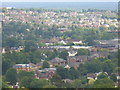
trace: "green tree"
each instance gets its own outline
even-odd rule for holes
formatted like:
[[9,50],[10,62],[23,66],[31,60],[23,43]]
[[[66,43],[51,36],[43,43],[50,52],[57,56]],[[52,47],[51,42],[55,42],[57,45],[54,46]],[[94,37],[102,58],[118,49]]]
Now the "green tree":
[[112,74],[110,77],[110,79],[114,81],[115,83],[117,80],[117,78],[115,74]]
[[114,63],[110,60],[105,60],[102,64],[102,69],[103,71],[108,73],[109,74],[113,72],[114,67]]
[[63,82],[60,76],[61,75],[56,74],[49,80],[53,83],[51,84],[54,85],[60,88],[63,84]]
[[37,48],[38,47],[35,41],[30,40],[28,41],[29,40],[25,41],[25,51],[28,52],[33,50]]
[[8,47],[15,47],[19,46],[20,41],[18,39],[14,38],[7,38],[9,39],[5,40],[5,46]]
[[50,82],[57,82],[61,80],[61,79],[60,75],[56,74],[54,75],[53,76],[50,80],[52,81]]
[[67,56],[69,55],[67,51],[66,50],[59,53],[59,58],[61,58],[65,60],[67,60]]
[[20,80],[25,77],[29,77],[33,78],[34,76],[34,72],[29,72],[21,70],[21,71],[18,72],[18,76],[19,80]]
[[115,73],[120,73],[120,67],[115,67],[114,72]]
[[17,74],[16,69],[12,68],[11,68],[7,70],[5,77],[6,77],[6,81],[10,82],[12,84],[16,84],[17,80]]
[[[66,44],[69,46],[73,46],[74,44],[75,43],[70,42]],[[76,36],[76,35],[75,34],[75,36]]]
[[77,52],[76,56],[83,55],[89,55],[90,51],[89,53],[89,50],[85,49],[78,49]]
[[89,73],[91,73],[100,72],[101,70],[101,65],[102,67],[101,61],[100,61],[97,59],[93,60],[90,61],[85,63],[85,66]]
[[109,76],[105,73],[100,73],[97,78],[99,79],[106,78]]
[[8,82],[2,81],[2,83],[0,82],[2,85],[1,87],[4,89],[5,88],[9,88],[9,85],[6,83]]
[[78,68],[78,70],[80,74],[80,76],[82,76],[86,75],[88,71],[85,65],[86,64],[80,64]]
[[37,63],[41,61],[42,58],[44,61],[45,57],[43,54],[45,52],[41,50],[37,50],[33,53],[34,52],[29,52],[29,60],[33,63]]
[[104,78],[102,79],[97,79],[94,83],[93,88],[115,88],[114,81],[108,78]]
[[49,68],[50,66],[50,64],[46,61],[44,61],[43,64],[42,68]]
[[42,88],[58,88],[56,86],[52,85],[47,85]]
[[46,57],[47,60],[51,60],[56,57],[56,53],[51,51],[47,51],[45,54],[47,55],[47,59]]
[[1,76],[0,79],[0,89],[1,87],[4,88],[9,88],[9,86],[5,80],[5,78]]
[[43,79],[39,80],[38,79],[34,79],[30,84],[30,87],[33,88],[43,88],[45,86],[50,84],[48,80]]
[[57,74],[61,76],[62,79],[64,79],[68,78],[70,74],[69,73],[68,69],[67,69],[63,67],[60,66],[56,68],[58,69],[56,70]]
[[86,85],[82,84],[82,81],[78,79],[75,79],[77,80],[73,80],[75,81],[71,83],[71,88],[84,88],[85,86]]
[[94,84],[95,80],[94,79],[90,79],[88,82],[89,86],[90,85]]
[[7,59],[11,57],[4,58],[6,57],[3,57],[2,60],[2,74],[4,75],[8,69],[12,67],[13,66],[13,62],[9,59]]
[[46,44],[41,42],[37,44],[40,46],[38,47],[42,47],[47,45]]
[[87,37],[87,39],[85,41],[87,44],[88,45],[90,46],[95,44],[95,41],[93,40],[96,40],[92,37],[91,36]]
[[106,28],[102,26],[99,28],[101,31],[105,31],[106,29]]
[[97,32],[99,31],[95,30],[92,29],[92,30],[87,31],[87,36],[85,36],[85,43],[87,43],[87,45],[91,45],[90,46],[95,44],[97,43],[93,40],[99,39],[99,34]]
[[70,77],[70,79],[75,79],[79,77],[79,73],[78,70],[77,70],[72,67],[71,67],[69,71]]
[[26,88],[31,88],[31,84],[30,86],[31,83],[34,79],[30,77],[26,76],[24,77],[20,80],[20,86],[24,86]]

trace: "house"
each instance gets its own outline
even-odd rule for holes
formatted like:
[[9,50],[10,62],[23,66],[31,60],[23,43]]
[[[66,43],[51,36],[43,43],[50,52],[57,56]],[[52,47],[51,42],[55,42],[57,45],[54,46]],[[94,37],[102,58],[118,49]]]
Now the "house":
[[35,64],[37,65],[36,66],[39,68],[41,68],[43,66],[43,62],[39,62]]
[[47,46],[48,47],[41,47],[38,49],[48,51],[53,51],[54,49],[55,48],[51,48]]
[[117,82],[117,87],[119,87],[120,85],[120,78]]
[[29,64],[17,64],[12,67],[15,68],[18,72],[20,70],[31,71],[31,68]]
[[118,48],[119,44],[118,41],[119,43],[119,39],[113,39],[109,40],[94,40],[99,43],[96,45],[95,46],[95,47],[100,48],[104,48],[113,49]]
[[102,73],[104,73],[108,75],[108,73],[106,72],[97,72],[99,73],[94,73],[98,76]]
[[67,39],[69,40],[65,40],[67,44],[68,43],[78,44],[82,44],[84,43],[80,40],[79,40]]
[[13,51],[19,52],[24,49],[24,46],[20,46],[18,47],[13,47],[9,48],[11,49],[11,53]]
[[120,82],[120,72],[118,71],[115,73],[114,73],[116,76],[118,81],[119,80]]
[[29,71],[33,71],[37,68],[35,64],[29,63],[31,64],[16,64],[12,67],[15,68],[18,72],[20,70]]
[[116,45],[104,44],[98,44],[94,46],[97,48],[106,48],[111,50],[117,47],[116,46]]
[[96,80],[97,79],[97,75],[94,73],[91,73],[87,74],[87,79],[92,79]]
[[76,44],[83,44],[82,41],[78,40],[73,40],[73,43]]
[[35,78],[40,79],[47,79],[47,80],[53,77],[53,76],[56,72],[56,68],[47,68],[40,70],[36,71]]
[[75,63],[71,63],[67,64],[71,67],[74,67],[76,70],[79,66],[80,64],[80,62],[73,62]]
[[99,57],[107,58],[109,54],[109,52],[91,52],[90,55],[90,59],[101,58]]
[[76,51],[68,51],[69,56],[74,56],[78,53]]
[[15,86],[14,84],[12,87],[13,88],[20,88],[19,83],[17,81]]
[[58,28],[57,30],[61,32],[62,33],[68,31],[68,29],[66,28]]
[[31,68],[32,69],[36,70],[36,69],[40,68],[36,66],[38,65],[31,63],[29,63],[29,64]]
[[45,43],[47,45],[53,45],[54,43],[55,42],[51,42],[49,39],[44,39],[46,40],[42,40],[39,42]]
[[67,64],[71,67],[78,68],[80,64],[85,62],[89,60],[89,56],[83,55],[81,56],[68,56],[67,59]]
[[69,46],[49,46],[49,48],[58,49],[69,49],[71,47]]
[[62,44],[66,45],[67,44],[66,41],[62,40],[58,41]]
[[70,69],[70,66],[68,65],[67,64],[64,68]]
[[92,46],[71,46],[75,49],[82,49],[80,48],[84,49],[88,49],[91,50],[92,48]]
[[74,80],[66,79],[61,80],[64,81],[66,83],[72,83],[73,81]]
[[9,9],[7,10],[14,8],[12,7],[6,7],[6,9]]
[[75,56],[77,54],[77,50],[76,50],[72,47],[70,47],[68,51],[69,56]]
[[88,60],[89,58],[89,56],[85,55],[81,55],[83,56],[68,56],[67,59],[68,65],[69,63],[80,62],[84,62]]
[[6,54],[6,51],[4,47],[1,51],[3,55],[5,52]]
[[97,80],[99,75],[102,73],[104,73],[108,75],[108,73],[106,72],[100,72],[96,73],[88,73],[87,75],[87,79],[92,79]]
[[61,66],[65,66],[66,62],[66,61],[60,58],[57,57],[53,59],[48,62],[53,66],[58,66],[56,65]]

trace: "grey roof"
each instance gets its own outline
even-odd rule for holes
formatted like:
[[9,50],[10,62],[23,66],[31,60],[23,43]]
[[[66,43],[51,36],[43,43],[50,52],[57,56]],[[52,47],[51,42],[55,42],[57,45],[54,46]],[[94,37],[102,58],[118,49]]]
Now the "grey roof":
[[76,59],[77,60],[86,59],[90,56],[84,55],[80,56],[68,56],[67,59]]
[[52,63],[57,63],[64,62],[66,61],[60,58],[57,57],[49,61]]
[[71,67],[73,67],[77,66],[77,68],[80,64],[80,62],[74,62],[76,63],[71,63],[67,64]]
[[29,65],[35,67],[36,65],[32,63],[29,63]]
[[90,56],[92,57],[97,56],[108,56],[109,54],[109,52],[92,52]]
[[39,66],[42,66],[43,64],[43,62],[40,62],[35,65]]

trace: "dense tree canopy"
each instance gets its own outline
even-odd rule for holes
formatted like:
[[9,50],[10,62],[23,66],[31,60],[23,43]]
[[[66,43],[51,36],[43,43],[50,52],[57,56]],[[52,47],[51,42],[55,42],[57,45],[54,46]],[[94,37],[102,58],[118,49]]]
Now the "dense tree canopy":
[[101,78],[103,79],[99,79],[94,82],[93,88],[114,88],[115,86],[113,80],[112,80],[108,78]]
[[29,88],[31,87],[31,83],[34,79],[30,77],[26,76],[21,79],[20,84],[22,87]]
[[49,85],[49,81],[44,79],[41,80],[35,79],[30,83],[30,87],[33,88],[42,88],[47,85]]
[[6,81],[10,82],[12,84],[16,84],[17,80],[17,74],[16,69],[11,68],[7,70],[6,75]]
[[105,73],[100,73],[97,78],[100,79],[104,78],[108,78],[108,75]]
[[67,51],[63,51],[59,53],[59,57],[65,60],[67,60],[68,52]]
[[25,77],[29,77],[33,78],[34,76],[34,72],[29,72],[21,70],[21,71],[18,72],[18,76],[19,80],[20,80]]
[[50,66],[50,64],[46,61],[44,61],[43,64],[42,68],[49,68]]
[[82,55],[89,55],[90,54],[89,50],[85,49],[78,49],[77,54],[77,56]]

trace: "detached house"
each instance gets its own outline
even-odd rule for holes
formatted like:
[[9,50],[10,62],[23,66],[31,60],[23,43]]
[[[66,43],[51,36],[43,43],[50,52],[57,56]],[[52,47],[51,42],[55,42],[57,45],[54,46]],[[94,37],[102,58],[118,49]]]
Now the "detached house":
[[65,66],[66,62],[66,61],[60,58],[57,57],[53,59],[48,62],[53,66],[57,66],[57,65],[61,66]]
[[102,58],[107,58],[109,54],[109,52],[91,52],[90,58],[92,59],[97,58],[104,57]]
[[78,68],[80,64],[86,62],[88,59],[89,61],[89,56],[83,55],[81,56],[68,56],[67,58],[67,62],[70,67]]
[[31,66],[28,64],[17,64],[12,67],[15,68],[17,71],[22,70],[27,71],[31,71]]
[[40,70],[36,71],[35,78],[40,79],[47,79],[47,80],[51,78],[52,78],[56,71],[56,68],[47,68]]
[[89,57],[85,55],[81,55],[83,56],[68,56],[67,59],[68,64],[71,63],[78,62],[82,62],[80,63],[87,61]]
[[73,43],[76,44],[83,44],[82,41],[78,40],[73,40]]
[[17,64],[12,67],[15,68],[18,72],[20,70],[29,71],[33,71],[37,68],[35,64],[30,63],[28,64]]

